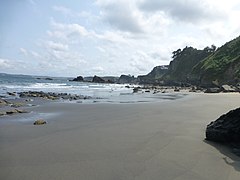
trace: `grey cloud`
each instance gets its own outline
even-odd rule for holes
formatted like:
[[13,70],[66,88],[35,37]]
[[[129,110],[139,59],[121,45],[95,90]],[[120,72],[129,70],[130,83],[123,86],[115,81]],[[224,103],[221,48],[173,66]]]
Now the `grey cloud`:
[[150,0],[144,0],[139,4],[139,8],[147,12],[151,12],[162,11],[174,19],[186,22],[189,22],[194,23],[199,22],[203,20],[209,20],[218,18],[222,17],[221,13],[217,12],[211,8],[210,7],[210,6],[203,1],[201,0]]
[[138,18],[134,16],[133,11],[129,5],[128,7],[128,3],[115,2],[109,2],[107,5],[106,3],[102,4],[100,3],[98,4],[102,11],[101,10],[102,16],[104,21],[108,23],[112,26],[122,31],[135,33],[139,33],[143,32],[143,31],[137,19]]

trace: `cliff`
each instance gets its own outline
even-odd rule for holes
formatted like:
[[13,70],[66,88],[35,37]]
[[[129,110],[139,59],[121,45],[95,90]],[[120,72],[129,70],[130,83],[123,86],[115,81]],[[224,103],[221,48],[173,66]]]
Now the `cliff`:
[[214,53],[203,60],[194,67],[191,73],[191,77],[193,81],[197,82],[202,85],[207,86],[216,85],[229,84],[236,85],[240,80],[240,36],[235,39],[229,42],[228,42],[221,47],[217,49]]

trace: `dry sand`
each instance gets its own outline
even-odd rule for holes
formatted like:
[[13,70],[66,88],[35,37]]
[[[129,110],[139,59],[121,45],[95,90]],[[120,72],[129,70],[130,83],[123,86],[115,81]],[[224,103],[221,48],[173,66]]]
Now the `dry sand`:
[[229,110],[240,106],[239,94],[218,94],[214,95],[200,94],[192,95],[182,99],[160,103],[126,104],[77,104],[53,103],[34,108],[35,111],[42,113],[50,113],[61,112],[57,115],[48,117],[48,125],[38,126],[31,125],[34,120],[21,123],[4,123],[5,119],[1,119],[0,130],[0,180],[48,180],[52,179],[61,180],[134,180],[230,180],[240,180],[240,159],[229,151],[226,147],[217,144],[204,142],[205,130],[207,124]]

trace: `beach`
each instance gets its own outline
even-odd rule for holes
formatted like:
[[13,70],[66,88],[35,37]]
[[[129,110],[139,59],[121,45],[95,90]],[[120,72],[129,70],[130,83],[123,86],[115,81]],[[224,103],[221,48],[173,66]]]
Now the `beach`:
[[39,180],[54,179],[110,180],[198,180],[238,180],[240,176],[240,158],[232,153],[230,149],[222,145],[204,141],[206,125],[215,120],[221,115],[240,106],[239,93],[199,94],[192,93],[183,98],[158,102],[136,103],[91,103],[87,104],[75,103],[53,102],[34,107],[30,107],[31,111],[43,116],[48,124],[34,127],[33,123],[36,117],[31,118],[31,114],[25,115],[29,121],[13,121],[15,117],[23,118],[19,115],[8,117],[1,117],[0,122],[0,179],[7,180]]

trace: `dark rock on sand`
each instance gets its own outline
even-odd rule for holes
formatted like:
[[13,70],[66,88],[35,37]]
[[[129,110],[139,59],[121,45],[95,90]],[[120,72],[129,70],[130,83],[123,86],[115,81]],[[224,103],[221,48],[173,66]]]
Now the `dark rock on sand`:
[[237,108],[237,109],[229,111],[228,113],[223,115],[217,119],[218,120],[211,122],[208,126],[207,124],[206,135],[206,140],[218,142],[228,143],[235,142],[240,142],[240,108]]
[[32,124],[37,125],[43,125],[48,123],[44,120],[40,119],[38,120],[37,120]]

